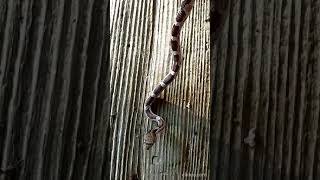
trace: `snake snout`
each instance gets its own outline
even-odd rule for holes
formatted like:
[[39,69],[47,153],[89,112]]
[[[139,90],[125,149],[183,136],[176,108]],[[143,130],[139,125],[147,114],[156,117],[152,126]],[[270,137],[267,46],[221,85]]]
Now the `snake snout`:
[[156,134],[154,130],[150,130],[149,132],[145,134],[144,139],[144,143],[146,147],[147,150],[149,150],[153,145],[156,141]]

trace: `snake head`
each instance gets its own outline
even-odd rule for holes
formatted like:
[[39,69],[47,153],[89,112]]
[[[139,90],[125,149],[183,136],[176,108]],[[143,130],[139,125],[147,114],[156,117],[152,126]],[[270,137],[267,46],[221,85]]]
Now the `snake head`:
[[157,137],[156,135],[156,131],[157,130],[153,129],[149,131],[145,134],[144,139],[144,143],[146,147],[147,150],[149,150],[153,145],[156,141]]

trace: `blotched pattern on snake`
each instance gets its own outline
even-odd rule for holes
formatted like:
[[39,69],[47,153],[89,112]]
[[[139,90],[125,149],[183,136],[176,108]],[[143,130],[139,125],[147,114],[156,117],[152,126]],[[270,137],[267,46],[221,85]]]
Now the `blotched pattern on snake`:
[[156,141],[157,135],[165,129],[166,124],[163,118],[158,115],[154,114],[151,109],[151,105],[164,89],[173,81],[177,74],[177,73],[181,66],[182,56],[181,58],[180,37],[180,33],[183,25],[190,13],[194,3],[194,0],[183,0],[176,16],[175,21],[172,27],[171,34],[171,38],[170,42],[173,59],[171,70],[159,84],[155,87],[146,100],[144,106],[144,111],[147,117],[151,120],[157,122],[157,127],[154,128],[147,132],[144,138],[144,142],[146,146],[146,149],[150,149]]

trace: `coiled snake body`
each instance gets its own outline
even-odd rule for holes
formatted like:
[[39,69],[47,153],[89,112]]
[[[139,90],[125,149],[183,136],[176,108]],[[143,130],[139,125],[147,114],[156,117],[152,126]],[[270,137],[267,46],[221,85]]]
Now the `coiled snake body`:
[[173,61],[170,73],[166,75],[164,79],[157,85],[145,102],[144,111],[147,117],[151,120],[156,122],[158,126],[148,131],[144,138],[144,142],[147,149],[150,149],[155,142],[157,138],[157,134],[163,131],[166,126],[166,124],[163,118],[153,113],[151,109],[152,104],[160,93],[174,80],[181,65],[181,61],[180,36],[180,32],[185,21],[190,13],[193,6],[194,0],[183,0],[176,16],[175,21],[172,27],[171,34],[171,38],[170,43],[173,57]]

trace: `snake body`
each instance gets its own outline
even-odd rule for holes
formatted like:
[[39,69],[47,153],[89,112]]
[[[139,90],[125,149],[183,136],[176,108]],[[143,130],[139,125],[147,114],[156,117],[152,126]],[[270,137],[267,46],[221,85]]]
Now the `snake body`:
[[151,120],[157,123],[157,127],[154,128],[148,131],[144,138],[144,142],[147,149],[150,149],[156,141],[157,135],[165,129],[166,124],[163,118],[156,114],[152,112],[151,107],[152,104],[155,100],[166,87],[173,81],[177,74],[177,73],[181,66],[182,56],[181,58],[180,37],[180,33],[183,25],[190,13],[194,3],[194,0],[183,0],[176,16],[175,21],[172,27],[171,32],[171,38],[170,43],[173,59],[171,70],[159,84],[155,87],[146,100],[144,106],[144,111],[147,117]]

